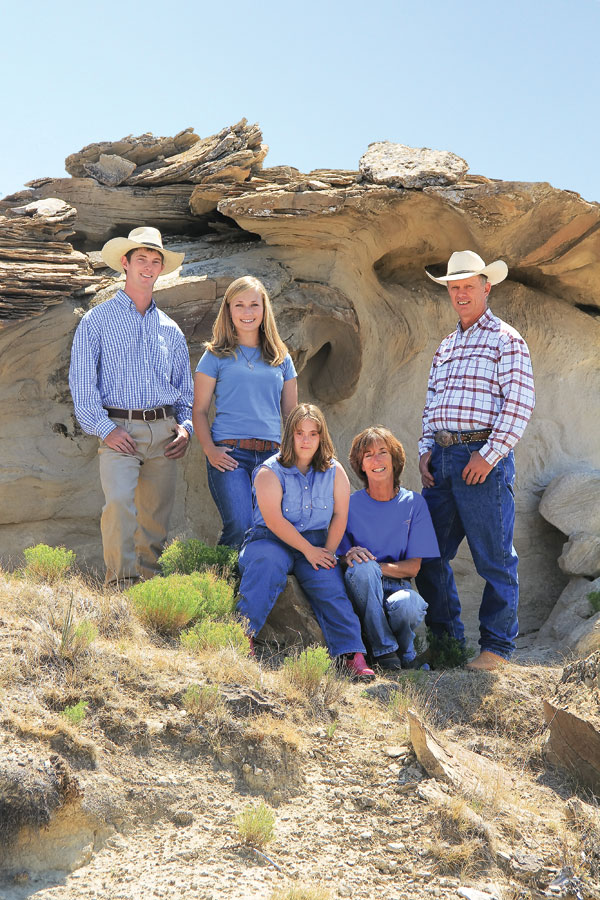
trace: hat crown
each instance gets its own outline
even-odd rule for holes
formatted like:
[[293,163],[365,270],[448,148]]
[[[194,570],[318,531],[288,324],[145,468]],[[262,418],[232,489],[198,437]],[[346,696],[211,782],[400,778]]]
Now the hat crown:
[[128,239],[132,241],[150,246],[155,246],[162,249],[163,247],[162,236],[158,229],[151,227],[141,226],[134,229],[128,234]]
[[484,269],[486,265],[482,258],[474,252],[469,250],[457,251],[453,252],[448,262],[447,271],[447,275],[463,273],[467,273],[480,271]]

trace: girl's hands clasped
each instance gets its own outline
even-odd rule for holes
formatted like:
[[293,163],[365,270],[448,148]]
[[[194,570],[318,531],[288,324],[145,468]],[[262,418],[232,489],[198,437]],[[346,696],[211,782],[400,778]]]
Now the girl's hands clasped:
[[311,545],[303,551],[305,557],[316,571],[319,567],[331,570],[337,563],[337,558],[333,552],[322,547],[313,546]]

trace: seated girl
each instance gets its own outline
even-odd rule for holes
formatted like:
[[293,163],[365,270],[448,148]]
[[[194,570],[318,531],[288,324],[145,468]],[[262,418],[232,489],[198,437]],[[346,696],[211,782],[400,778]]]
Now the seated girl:
[[342,657],[345,671],[356,680],[373,680],[374,674],[365,662],[360,623],[347,596],[342,575],[335,553],[346,526],[350,488],[348,478],[342,467],[334,458],[334,448],[322,413],[315,405],[303,403],[293,408],[286,422],[280,451],[256,468],[253,483],[255,499],[254,524],[246,537],[239,558],[241,577],[238,611],[248,620],[251,637],[261,630],[278,597],[285,588],[288,574],[293,573],[306,595],[321,628],[331,657]]
[[387,428],[378,425],[366,429],[354,438],[349,455],[351,467],[366,487],[351,496],[347,527],[338,551],[346,563],[345,582],[350,597],[362,623],[365,639],[376,662],[382,669],[414,668],[416,653],[414,647],[415,630],[424,618],[427,606],[423,599],[411,586],[410,581],[419,571],[422,557],[439,557],[438,544],[426,503],[420,495],[400,487],[400,479],[405,463],[405,453],[401,444]]

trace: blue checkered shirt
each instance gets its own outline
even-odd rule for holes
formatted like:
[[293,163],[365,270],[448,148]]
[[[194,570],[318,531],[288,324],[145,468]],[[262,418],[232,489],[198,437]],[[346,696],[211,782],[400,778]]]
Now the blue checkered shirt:
[[114,297],[88,311],[83,317],[76,331],[72,347],[69,383],[78,422],[85,432],[96,435],[103,440],[116,427],[103,407],[140,410],[169,405],[174,406],[176,421],[192,433],[191,411],[193,392],[189,355],[184,336],[178,325],[152,302],[143,316],[138,312],[133,302],[123,290],[119,290]]

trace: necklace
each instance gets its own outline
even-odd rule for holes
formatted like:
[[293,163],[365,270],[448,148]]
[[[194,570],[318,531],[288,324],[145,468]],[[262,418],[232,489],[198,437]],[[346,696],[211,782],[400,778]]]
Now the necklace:
[[[246,362],[247,367],[252,371],[255,367],[255,363],[252,356],[250,357],[246,356],[246,355],[241,344],[238,345],[240,351]],[[258,348],[250,348],[254,351]]]

